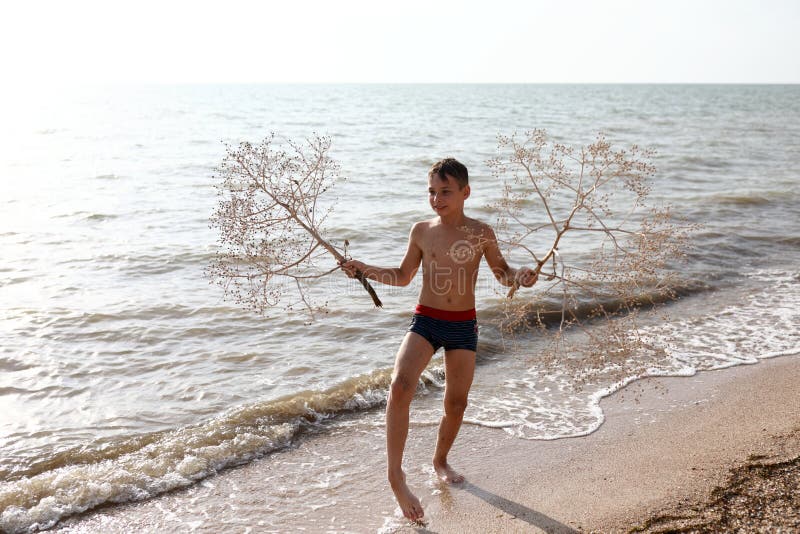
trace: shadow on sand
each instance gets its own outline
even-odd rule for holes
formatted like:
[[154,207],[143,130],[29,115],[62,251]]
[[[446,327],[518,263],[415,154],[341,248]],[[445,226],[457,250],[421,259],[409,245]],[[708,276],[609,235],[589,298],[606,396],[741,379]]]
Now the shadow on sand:
[[[469,482],[452,487],[468,492],[510,516],[515,520],[521,521],[539,529],[549,534],[578,534],[579,531],[552,518],[542,513],[488,491]],[[419,525],[414,528],[415,532],[422,534],[431,534],[435,531],[427,529],[424,525]],[[452,498],[447,488],[441,495],[446,509],[447,504]]]
[[549,534],[577,534],[578,531],[540,512],[490,492],[471,483],[465,482],[462,487],[462,489],[472,494],[516,519],[538,528]]

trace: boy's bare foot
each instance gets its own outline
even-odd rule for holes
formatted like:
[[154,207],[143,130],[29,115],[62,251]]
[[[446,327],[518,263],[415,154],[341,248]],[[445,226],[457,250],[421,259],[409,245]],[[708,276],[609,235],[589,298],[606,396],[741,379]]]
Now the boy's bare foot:
[[408,487],[405,481],[405,476],[403,473],[401,477],[390,477],[390,484],[395,496],[404,516],[411,521],[421,521],[424,515],[422,506],[419,500],[411,491]]
[[433,465],[438,476],[444,483],[455,484],[461,483],[465,480],[464,476],[457,472],[446,462],[434,462]]

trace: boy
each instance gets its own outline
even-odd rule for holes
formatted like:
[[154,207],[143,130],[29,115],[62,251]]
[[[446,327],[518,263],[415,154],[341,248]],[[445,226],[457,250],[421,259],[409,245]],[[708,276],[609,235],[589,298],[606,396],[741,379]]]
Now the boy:
[[484,255],[497,280],[504,285],[532,286],[537,278],[531,268],[514,269],[507,264],[498,247],[493,230],[488,225],[464,215],[464,203],[470,194],[467,168],[455,159],[447,158],[432,166],[428,174],[430,204],[438,217],[417,223],[411,229],[406,254],[398,268],[375,267],[356,260],[345,261],[341,266],[351,278],[358,269],[368,278],[388,285],[407,286],[422,263],[423,281],[416,310],[397,354],[386,409],[388,476],[391,487],[405,517],[413,521],[420,521],[424,514],[420,502],[407,486],[402,468],[402,459],[409,426],[409,408],[421,374],[438,348],[444,346],[445,376],[444,414],[441,420],[433,462],[434,469],[441,480],[447,483],[459,483],[465,479],[447,463],[447,456],[461,425],[474,372],[478,330],[475,309],[475,288],[480,260]]

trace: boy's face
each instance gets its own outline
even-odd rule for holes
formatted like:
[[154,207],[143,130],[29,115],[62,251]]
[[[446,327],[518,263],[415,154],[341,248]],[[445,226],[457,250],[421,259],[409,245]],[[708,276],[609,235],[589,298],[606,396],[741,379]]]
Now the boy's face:
[[445,175],[446,180],[442,180],[437,176],[433,176],[429,177],[429,201],[431,206],[437,214],[441,216],[459,213],[463,210],[464,201],[469,197],[470,191],[469,184],[460,189],[457,182],[449,175]]

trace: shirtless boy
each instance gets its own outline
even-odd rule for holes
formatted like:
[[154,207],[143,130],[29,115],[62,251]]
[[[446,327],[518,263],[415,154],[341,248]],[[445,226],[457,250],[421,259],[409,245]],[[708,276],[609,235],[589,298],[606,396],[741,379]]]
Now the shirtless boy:
[[402,467],[402,459],[409,426],[409,408],[421,374],[438,348],[444,347],[446,384],[444,399],[444,414],[441,420],[432,464],[440,479],[447,483],[460,483],[465,479],[448,464],[447,457],[461,425],[474,372],[478,329],[475,308],[475,287],[480,261],[483,256],[499,282],[507,287],[515,283],[528,288],[537,281],[531,268],[514,269],[507,264],[500,251],[492,227],[464,215],[464,203],[470,194],[467,168],[455,159],[447,158],[433,165],[428,174],[430,204],[437,217],[414,224],[410,233],[407,251],[398,268],[375,267],[352,259],[341,266],[351,278],[358,269],[368,278],[386,284],[397,286],[408,286],[422,263],[423,282],[415,312],[397,354],[386,409],[388,476],[391,487],[405,517],[413,521],[422,520],[423,510],[419,500],[408,487]]

